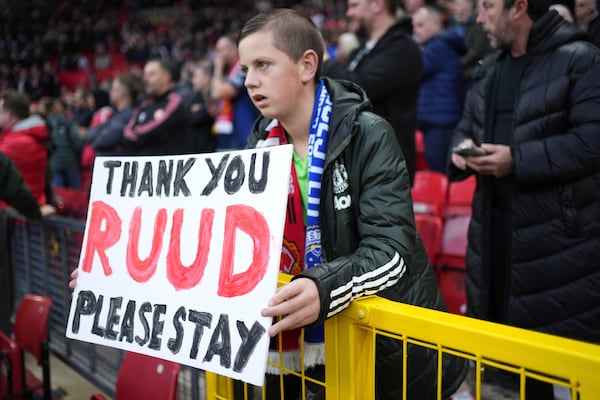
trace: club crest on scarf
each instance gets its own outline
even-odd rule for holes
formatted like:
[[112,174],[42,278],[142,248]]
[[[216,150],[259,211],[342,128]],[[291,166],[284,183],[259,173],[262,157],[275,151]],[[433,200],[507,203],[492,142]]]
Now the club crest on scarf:
[[296,275],[302,272],[301,263],[302,258],[299,250],[295,243],[294,243],[285,239],[284,238],[281,252],[280,267],[280,271],[287,274]]

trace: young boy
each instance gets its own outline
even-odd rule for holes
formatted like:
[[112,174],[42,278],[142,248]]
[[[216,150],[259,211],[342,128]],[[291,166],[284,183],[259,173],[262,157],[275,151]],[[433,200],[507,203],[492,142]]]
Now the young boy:
[[[290,143],[295,146],[286,223],[281,271],[296,275],[292,282],[278,289],[263,311],[264,316],[285,316],[270,327],[269,334],[274,337],[283,331],[284,365],[300,370],[297,351],[298,328],[307,327],[304,366],[322,371],[324,356],[322,349],[322,325],[325,320],[346,308],[351,301],[362,296],[376,294],[395,301],[441,310],[445,308],[421,240],[415,228],[407,169],[392,128],[384,119],[368,111],[370,104],[363,90],[354,84],[320,77],[323,52],[323,39],[311,20],[292,10],[281,9],[258,15],[247,22],[242,29],[238,43],[241,68],[246,74],[245,84],[252,100],[261,113],[249,137],[249,148]],[[396,399],[402,396],[402,344],[394,339],[378,337],[376,359],[376,398]],[[409,345],[408,398],[430,399],[436,397],[436,374],[437,352]],[[466,373],[466,361],[444,356],[443,398],[447,398],[458,388]],[[267,379],[267,386],[278,379]],[[286,399],[290,389],[286,386]]]

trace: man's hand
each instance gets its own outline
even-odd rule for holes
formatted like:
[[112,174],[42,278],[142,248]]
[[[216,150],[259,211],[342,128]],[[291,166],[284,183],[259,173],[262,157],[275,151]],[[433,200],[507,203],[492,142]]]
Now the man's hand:
[[[466,157],[464,157],[460,155],[453,152],[452,153],[451,158],[452,164],[456,167],[461,170],[465,170],[467,168]],[[465,139],[457,146],[460,147],[470,147],[474,145],[474,142],[470,139]]]
[[268,301],[268,306],[262,310],[262,315],[272,317],[283,315],[284,317],[270,328],[268,333],[272,337],[283,331],[299,328],[307,325],[317,320],[320,312],[320,300],[318,290],[316,285],[311,279],[305,278],[299,278],[279,288],[273,297]]
[[40,206],[40,212],[42,217],[48,217],[53,215],[56,214],[56,209],[53,205],[49,204],[45,204]]
[[466,157],[465,161],[467,166],[472,169],[483,175],[492,175],[496,177],[501,177],[506,176],[514,172],[514,163],[510,149],[508,145],[490,144],[485,143],[480,146],[489,154],[483,156],[471,157]]

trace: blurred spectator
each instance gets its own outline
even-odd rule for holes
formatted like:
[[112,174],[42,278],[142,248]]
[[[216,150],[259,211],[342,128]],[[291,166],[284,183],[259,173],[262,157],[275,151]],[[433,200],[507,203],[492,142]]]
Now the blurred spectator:
[[187,110],[191,104],[192,99],[194,95],[194,92],[191,81],[191,76],[188,71],[189,65],[186,63],[180,61],[172,60],[172,64],[174,68],[174,73],[173,77],[174,83],[173,91],[181,96],[184,106]]
[[550,10],[554,10],[566,21],[570,23],[574,23],[574,19],[572,14],[568,7],[563,4],[552,4],[549,8]]
[[78,87],[73,94],[71,106],[72,110],[72,120],[77,126],[86,128],[89,127],[94,111],[94,106],[93,95],[91,91],[83,87]]
[[324,41],[325,47],[324,51],[326,51],[330,58],[337,59],[337,54],[339,42],[339,31],[332,29],[322,29],[322,34]]
[[0,138],[0,151],[6,154],[14,163],[21,173],[27,185],[34,195],[39,205],[47,204],[46,187],[46,170],[48,163],[48,153],[49,135],[45,120],[38,115],[30,115],[29,106],[29,97],[25,94],[9,89],[0,93],[0,124],[2,131]]
[[[22,175],[8,156],[0,152],[0,199],[15,209],[28,218],[41,218],[40,208],[35,197],[24,181]],[[0,206],[2,206],[2,202],[0,200]]]
[[144,36],[140,34],[136,34],[131,36],[129,40],[127,53],[127,59],[133,62],[144,63],[148,61],[150,57],[150,51]]
[[41,76],[43,89],[42,94],[44,96],[50,96],[57,97],[59,94],[59,87],[55,69],[50,61],[45,61],[42,66]]
[[218,39],[215,47],[214,70],[211,86],[211,99],[220,101],[214,128],[215,132],[218,136],[217,150],[241,149],[246,147],[248,135],[259,113],[249,97],[244,82],[245,78],[240,69],[237,46],[235,41],[230,35],[224,35]]
[[84,52],[80,50],[75,55],[75,57],[77,69],[85,71],[90,71],[90,62],[88,57]]
[[446,173],[449,147],[452,137],[453,130],[460,119],[462,111],[462,68],[460,56],[465,52],[464,42],[455,30],[444,31],[442,13],[432,6],[424,6],[413,15],[414,31],[414,36],[422,48],[422,55],[423,69],[419,96],[417,118],[417,125],[424,135],[426,159],[430,169],[437,172]]
[[195,153],[214,152],[217,145],[217,137],[212,134],[212,126],[214,122],[217,109],[217,105],[215,101],[211,100],[209,94],[213,70],[213,64],[208,60],[203,60],[197,63],[193,71],[192,82],[194,93],[189,110],[189,122],[188,126],[189,130],[190,146],[191,152]]
[[578,22],[582,28],[588,32],[591,42],[600,47],[600,18],[598,17],[597,0],[575,0],[575,12]]
[[[96,88],[91,90],[91,97],[92,98],[88,97],[88,105],[93,109],[92,119],[93,121],[93,116],[95,112],[107,106],[110,106],[110,95],[108,91],[100,88]],[[91,120],[90,123],[91,125]]]
[[344,32],[339,35],[337,42],[336,60],[342,64],[347,64],[349,56],[354,50],[360,47],[360,43],[358,38],[356,34],[352,32]]
[[53,145],[53,149],[50,156],[50,163],[52,174],[52,188],[58,187],[78,189],[81,187],[80,181],[81,169],[80,165],[83,142],[80,138],[74,125],[70,122],[65,114],[65,107],[60,99],[51,97],[43,97],[41,101],[45,114],[46,120],[48,124],[50,137]]
[[373,111],[388,120],[392,125],[405,158],[411,184],[414,178],[415,166],[415,139],[417,103],[421,70],[421,57],[419,47],[411,38],[412,26],[410,18],[406,17],[396,20],[396,4],[394,0],[349,0],[346,14],[349,19],[360,26],[360,30],[366,34],[367,41],[350,55],[348,66],[327,58],[327,52],[324,56],[323,75],[333,78],[350,80],[362,86],[373,105]]
[[42,97],[47,96],[51,96],[56,93],[56,86],[55,77],[46,68],[42,69],[35,64],[32,64],[30,68],[28,77],[25,83],[25,91],[33,102],[37,101]]
[[466,89],[472,84],[472,72],[474,68],[491,50],[491,46],[481,25],[476,22],[475,5],[475,0],[452,0],[449,4],[449,10],[452,16],[450,19],[450,25],[464,41],[466,48],[466,52],[460,56],[463,71],[462,74]]
[[135,75],[128,73],[124,73],[116,76],[112,82],[110,92],[110,102],[115,112],[105,121],[87,130],[85,137],[86,141],[90,144],[97,155],[114,155],[122,153],[123,130],[131,118],[138,98],[143,89],[143,83],[140,78]]
[[425,1],[423,0],[404,0],[403,2],[404,6],[404,10],[408,15],[412,17],[419,9],[425,5]]
[[157,155],[180,154],[188,153],[187,122],[187,111],[184,106],[181,96],[173,90],[175,84],[174,77],[179,74],[174,64],[168,61],[157,59],[149,61],[145,66],[143,76],[146,93],[148,97],[134,112],[124,130],[124,154],[135,155]]
[[15,69],[17,73],[17,76],[15,84],[15,88],[19,93],[23,93],[27,94],[29,87],[28,89],[29,81],[29,73],[27,68],[22,66],[17,66]]
[[112,62],[110,54],[108,52],[106,45],[100,42],[95,45],[94,66],[95,70],[102,70],[110,68]]
[[4,63],[5,64],[0,64],[0,91],[15,87],[15,84],[14,77],[9,66],[8,65]]

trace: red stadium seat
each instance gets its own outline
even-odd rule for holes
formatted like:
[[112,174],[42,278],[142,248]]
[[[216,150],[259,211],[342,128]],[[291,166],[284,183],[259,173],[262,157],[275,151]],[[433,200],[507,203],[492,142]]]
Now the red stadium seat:
[[467,234],[471,216],[469,214],[448,219],[446,219],[443,225],[441,239],[440,250],[435,264],[439,266],[447,266],[465,269],[466,265]]
[[[179,365],[173,362],[133,352],[126,352],[117,377],[115,396],[115,400],[140,399],[156,399],[173,400],[177,399],[177,390],[179,369]],[[91,400],[105,400],[104,396],[100,394],[95,394],[90,397]]]
[[21,392],[22,390],[22,381],[20,373],[22,370],[22,354],[18,345],[4,333],[0,331],[0,398],[2,399],[6,398],[9,394]]
[[476,185],[476,180],[475,175],[471,175],[470,177],[462,181],[454,182],[450,182],[448,188],[448,198],[445,210],[444,211],[444,218],[450,218],[456,216],[467,215],[471,215],[472,200]]
[[96,70],[96,79],[98,84],[101,84],[108,79],[113,79],[117,75],[128,70],[130,65],[126,60],[124,61],[119,60],[117,61],[113,60],[112,64],[109,68]]
[[85,219],[87,214],[89,199],[89,182],[86,181],[81,189],[77,189],[57,187],[53,188],[54,198],[53,203],[57,209],[58,214],[79,219]]
[[468,231],[471,215],[467,214],[445,219],[443,224],[440,250],[436,259],[435,268],[436,278],[443,298],[448,306],[449,311],[456,314],[464,315],[466,311],[466,292],[465,287],[466,265],[466,253],[468,241]]
[[425,147],[423,134],[421,130],[416,130],[415,135],[415,139],[416,161],[416,171],[423,170],[429,170],[429,168],[425,154]]
[[416,171],[413,187],[411,189],[414,211],[416,213],[434,215],[441,218],[446,205],[448,188],[448,180],[445,174],[433,171]]
[[[48,400],[52,398],[50,379],[49,339],[48,322],[52,301],[49,297],[33,294],[29,294],[24,296],[16,312],[14,329],[14,340],[3,334],[1,338],[3,349],[8,349],[7,353],[2,353],[2,357],[6,370],[11,373],[1,380],[11,382],[9,398],[29,398],[33,392],[41,388],[43,389],[43,399]],[[24,352],[31,354],[36,360],[42,371],[42,381],[40,385],[28,386],[24,361]],[[20,358],[15,355],[16,351],[20,352]]]
[[74,70],[72,71],[64,71],[59,73],[58,78],[59,85],[68,87],[70,90],[74,90],[78,87],[81,86],[89,88],[91,84],[90,79],[88,72],[81,70]]
[[422,239],[431,263],[433,266],[439,251],[442,229],[442,221],[440,217],[424,214],[415,214],[415,218],[416,228]]

